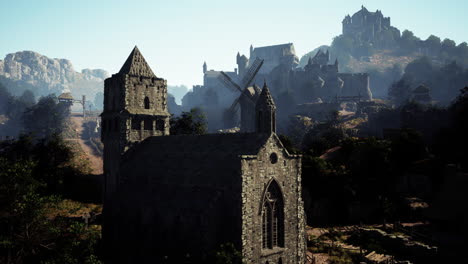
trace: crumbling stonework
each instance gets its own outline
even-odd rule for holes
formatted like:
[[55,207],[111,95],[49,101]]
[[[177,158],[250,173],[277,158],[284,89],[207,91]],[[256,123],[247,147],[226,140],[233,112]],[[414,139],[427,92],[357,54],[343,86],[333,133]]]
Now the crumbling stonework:
[[155,76],[136,47],[120,72],[105,82],[105,108],[102,115],[103,125],[105,187],[103,237],[110,263],[151,263],[192,261],[189,263],[204,263],[209,256],[214,254],[222,244],[231,243],[242,252],[244,263],[305,263],[305,245],[304,210],[301,195],[301,158],[286,151],[276,134],[275,104],[265,83],[254,108],[254,123],[257,129],[252,133],[239,133],[196,135],[169,135],[166,81]]
[[[299,157],[294,155],[289,155],[276,137],[271,137],[257,155],[253,156],[242,156],[242,241],[243,255],[247,263],[293,263],[305,263],[305,224],[303,204],[302,200],[297,196],[301,191],[301,165]],[[262,232],[258,228],[262,223],[261,203],[265,195],[265,191],[273,182],[277,183],[281,188],[284,200],[284,219],[290,219],[284,222],[284,243],[284,247],[262,248]],[[278,157],[275,163],[272,163],[271,155],[277,155]]]

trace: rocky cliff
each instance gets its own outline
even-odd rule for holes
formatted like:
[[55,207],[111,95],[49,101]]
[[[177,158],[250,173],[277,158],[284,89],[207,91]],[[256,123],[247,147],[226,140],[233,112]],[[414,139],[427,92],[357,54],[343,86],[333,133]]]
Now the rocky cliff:
[[64,91],[70,91],[75,98],[80,98],[83,94],[92,100],[97,92],[103,91],[103,82],[109,75],[106,71],[98,69],[85,69],[80,72],[75,71],[71,62],[65,59],[49,58],[33,51],[22,51],[6,55],[5,60],[0,60],[0,80],[4,85],[8,87],[12,94],[20,95],[24,90],[30,89],[37,96],[41,96],[53,93],[57,95]]

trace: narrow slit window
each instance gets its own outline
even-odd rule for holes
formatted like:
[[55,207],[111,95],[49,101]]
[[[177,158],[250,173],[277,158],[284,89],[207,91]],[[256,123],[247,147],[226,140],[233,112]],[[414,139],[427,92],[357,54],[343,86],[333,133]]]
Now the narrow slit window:
[[144,108],[146,109],[150,109],[150,101],[148,97],[145,97],[144,102]]
[[132,129],[136,130],[140,130],[141,128],[141,122],[140,120],[136,118],[132,118],[131,123],[131,125]]
[[144,122],[144,130],[153,130],[153,120],[149,119],[145,119]]

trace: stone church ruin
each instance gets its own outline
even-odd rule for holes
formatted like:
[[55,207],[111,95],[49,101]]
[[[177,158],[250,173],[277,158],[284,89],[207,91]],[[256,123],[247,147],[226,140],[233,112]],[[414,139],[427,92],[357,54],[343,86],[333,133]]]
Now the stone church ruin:
[[264,84],[255,102],[253,117],[255,130],[249,133],[212,134],[200,135],[169,135],[169,114],[167,108],[167,82],[153,73],[136,46],[120,71],[105,81],[102,140],[104,144],[104,185],[103,238],[111,263],[159,263],[163,262],[182,263],[188,259],[194,263],[202,263],[223,244],[232,243],[242,254],[244,263],[305,263],[306,254],[305,225],[303,202],[301,196],[301,157],[289,154],[276,134],[276,107],[268,86]]

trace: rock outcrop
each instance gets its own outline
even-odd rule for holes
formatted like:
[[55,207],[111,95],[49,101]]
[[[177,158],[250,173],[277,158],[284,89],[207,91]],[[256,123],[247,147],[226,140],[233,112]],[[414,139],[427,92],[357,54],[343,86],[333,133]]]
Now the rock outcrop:
[[65,59],[50,58],[33,51],[22,51],[14,53],[7,54],[4,60],[0,60],[0,80],[4,85],[8,87],[12,94],[20,95],[24,90],[30,89],[37,96],[41,96],[53,93],[57,95],[64,91],[70,91],[74,97],[79,98],[83,95],[85,95],[92,100],[97,92],[103,91],[103,82],[109,75],[106,71],[98,69],[85,69],[80,72],[75,71],[71,62]]

